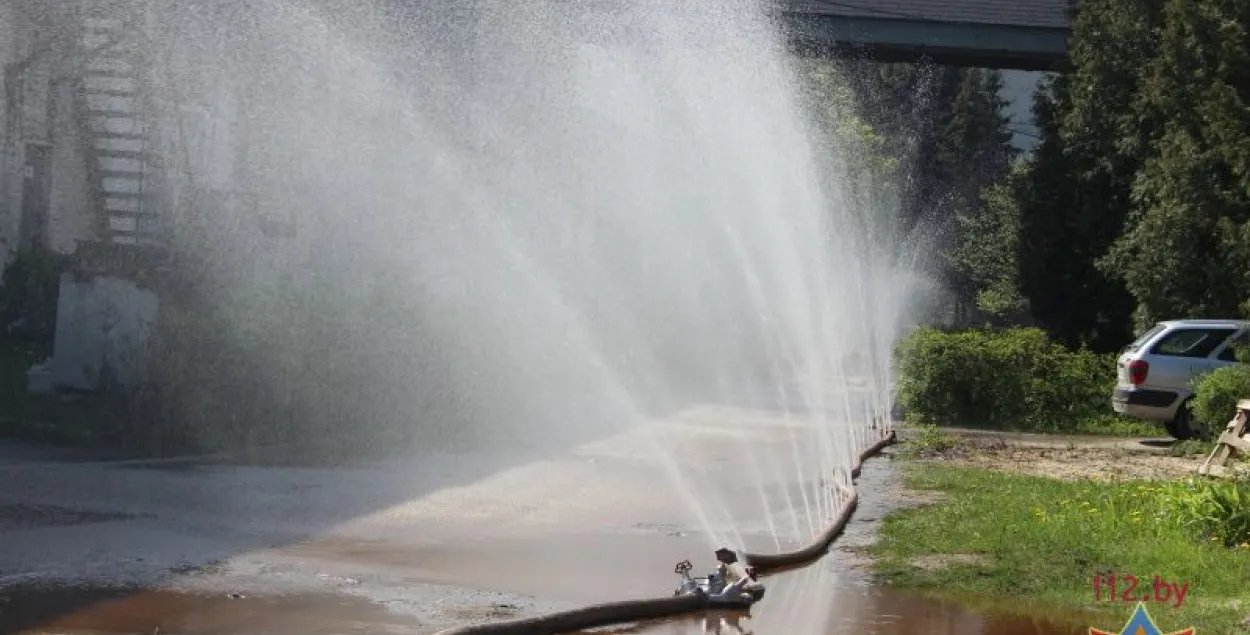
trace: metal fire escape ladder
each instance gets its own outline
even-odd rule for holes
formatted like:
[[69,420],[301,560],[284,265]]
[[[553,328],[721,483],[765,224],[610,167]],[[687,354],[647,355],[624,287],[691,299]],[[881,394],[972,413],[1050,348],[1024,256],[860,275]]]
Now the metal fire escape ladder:
[[84,3],[79,43],[80,81],[77,92],[80,126],[85,138],[85,154],[88,176],[105,241],[114,244],[150,244],[158,241],[159,216],[152,195],[157,159],[151,150],[150,109],[145,98],[146,93],[141,74],[146,67],[145,39],[141,21],[142,13],[125,1],[96,0]]

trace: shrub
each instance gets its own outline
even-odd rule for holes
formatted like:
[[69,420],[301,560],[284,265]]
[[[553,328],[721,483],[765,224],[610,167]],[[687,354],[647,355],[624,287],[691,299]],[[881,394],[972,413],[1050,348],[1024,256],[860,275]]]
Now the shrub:
[[1190,531],[1199,539],[1218,543],[1228,548],[1243,545],[1250,541],[1250,483],[1242,481],[1223,481],[1196,480],[1171,484],[1161,489],[1163,509],[1168,511],[1175,522]]
[[947,331],[922,327],[906,337],[897,350],[900,402],[909,419],[916,423],[1049,431],[1074,431],[1085,421],[1109,414],[1108,402],[1115,379],[1114,357],[1070,350],[1050,340],[1042,330],[1030,328]]
[[16,258],[5,267],[0,279],[0,333],[16,336],[38,345],[40,355],[47,355],[50,351],[55,328],[60,276],[67,269],[68,257],[43,248],[35,248],[18,253]]
[[1250,398],[1250,365],[1240,364],[1218,369],[1202,375],[1195,380],[1194,385],[1195,395],[1190,405],[1195,419],[1217,429],[1235,415],[1237,401]]
[[1210,441],[1206,441],[1198,439],[1188,439],[1190,440],[1178,441],[1172,444],[1169,450],[1170,456],[1183,457],[1198,456],[1210,454],[1214,448],[1215,444]]

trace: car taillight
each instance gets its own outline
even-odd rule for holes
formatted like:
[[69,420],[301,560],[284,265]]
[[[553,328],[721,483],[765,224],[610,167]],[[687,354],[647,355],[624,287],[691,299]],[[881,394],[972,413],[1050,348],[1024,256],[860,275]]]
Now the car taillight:
[[1132,360],[1127,366],[1130,384],[1137,385],[1144,383],[1147,377],[1149,370],[1149,363],[1143,360]]

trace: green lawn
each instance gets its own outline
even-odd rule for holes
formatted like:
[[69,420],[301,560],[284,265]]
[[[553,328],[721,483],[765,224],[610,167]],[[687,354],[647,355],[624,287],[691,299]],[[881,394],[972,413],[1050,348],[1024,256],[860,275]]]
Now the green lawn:
[[[1022,598],[1051,614],[1102,613],[1100,628],[1119,629],[1134,605],[1094,599],[1093,579],[1098,572],[1134,575],[1146,581],[1157,574],[1167,580],[1189,582],[1188,595],[1180,608],[1156,602],[1148,609],[1165,633],[1195,625],[1200,635],[1216,635],[1248,632],[1240,623],[1250,612],[1250,548],[1241,525],[1235,525],[1229,548],[1221,537],[1208,535],[1215,526],[1185,525],[1185,518],[1199,518],[1202,514],[1185,515],[1183,509],[1201,511],[1201,490],[1180,482],[1070,482],[977,469],[946,467],[922,463],[909,466],[907,480],[910,488],[944,492],[943,502],[894,512],[884,520],[880,542],[873,548],[879,577],[889,584],[969,599]],[[1246,500],[1241,515],[1250,514],[1250,500]],[[1220,491],[1233,492],[1229,483]]]

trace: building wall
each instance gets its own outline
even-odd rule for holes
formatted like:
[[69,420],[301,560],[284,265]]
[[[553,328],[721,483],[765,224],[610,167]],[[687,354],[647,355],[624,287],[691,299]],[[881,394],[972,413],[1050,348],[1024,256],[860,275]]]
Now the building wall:
[[[74,44],[65,36],[73,30],[65,28],[68,12],[76,0],[60,0],[52,4],[42,0],[0,0],[0,82],[4,83],[0,102],[0,264],[8,263],[21,246],[23,235],[30,235],[36,224],[42,229],[39,242],[58,251],[71,254],[79,241],[96,238],[93,208],[90,199],[80,132],[75,122],[73,107]],[[37,219],[26,218],[23,231],[23,181],[28,177],[27,152],[32,145],[40,146],[52,155],[46,179],[47,211]]]
[[18,15],[14,4],[5,0],[0,0],[0,82],[4,82],[0,92],[0,264],[8,262],[17,238],[20,203],[20,171],[21,159],[17,141],[21,135],[16,128],[20,119],[17,114],[17,105],[9,71],[20,58],[20,53],[23,48],[20,36],[24,31],[18,21]]
[[159,304],[156,294],[127,279],[104,276],[76,276],[68,273],[61,276],[54,354],[49,369],[54,388],[92,391],[102,388],[101,382],[132,388],[142,381],[145,357],[144,352],[149,332],[157,314]]
[[99,220],[94,210],[87,177],[87,168],[83,141],[75,117],[73,86],[70,82],[60,81],[51,86],[48,94],[50,102],[48,122],[53,132],[52,155],[53,176],[46,241],[45,245],[61,253],[73,253],[80,241],[98,239]]

